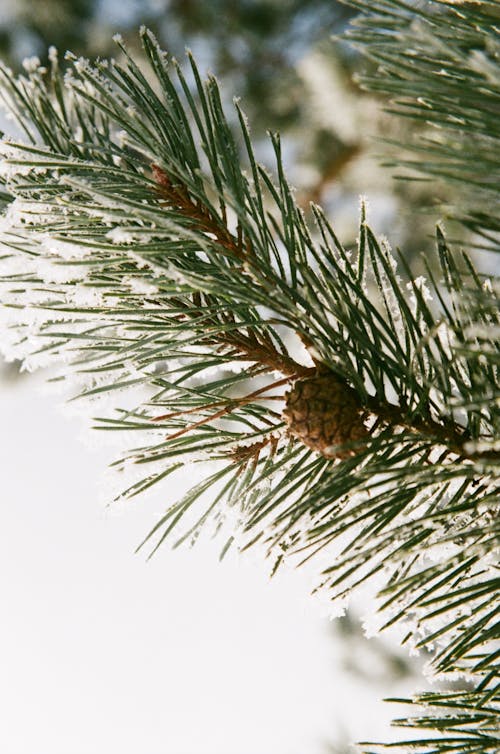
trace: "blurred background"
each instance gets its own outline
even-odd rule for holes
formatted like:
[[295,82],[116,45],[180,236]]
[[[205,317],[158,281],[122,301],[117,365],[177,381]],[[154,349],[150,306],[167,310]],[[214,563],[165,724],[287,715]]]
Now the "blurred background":
[[356,73],[369,65],[355,50],[340,39],[355,12],[336,0],[139,0],[0,0],[0,54],[15,69],[22,69],[22,59],[35,55],[46,61],[49,45],[90,58],[116,56],[119,52],[111,37],[120,32],[130,49],[140,55],[138,29],[142,23],[154,31],[164,49],[181,61],[187,47],[193,51],[200,69],[215,73],[228,103],[237,95],[248,116],[259,159],[272,161],[266,132],[273,129],[282,132],[285,163],[300,203],[306,211],[311,200],[322,204],[333,220],[337,233],[347,243],[356,237],[358,217],[355,211],[361,193],[370,198],[372,226],[392,239],[391,244],[402,246],[407,257],[416,257],[428,243],[428,236],[433,234],[436,214],[428,209],[438,201],[435,183],[394,181],[390,171],[379,165],[386,150],[381,139],[414,140],[415,125],[386,115],[383,104],[372,95],[364,93],[356,83]]
[[[289,571],[269,582],[267,565],[250,557],[233,555],[219,564],[220,542],[202,541],[192,550],[169,551],[166,546],[150,561],[133,551],[178,491],[166,488],[147,501],[104,507],[100,486],[105,466],[117,456],[113,448],[94,444],[88,426],[65,412],[60,397],[42,391],[46,376],[21,373],[15,363],[0,367],[0,459],[2,475],[0,568],[2,611],[0,630],[0,750],[6,754],[296,754],[348,754],[350,741],[388,738],[389,720],[402,711],[380,701],[385,696],[402,696],[422,687],[420,658],[408,658],[392,637],[365,639],[360,618],[371,608],[359,600],[345,617],[329,622],[321,605],[310,597],[310,574]],[[346,5],[325,0],[0,0],[0,54],[14,70],[22,70],[22,59],[35,55],[45,60],[50,44],[90,58],[117,55],[111,36],[120,31],[131,49],[138,48],[137,26],[144,23],[155,31],[162,46],[181,61],[186,47],[192,50],[201,69],[215,72],[228,103],[237,95],[246,110],[260,160],[271,161],[266,130],[281,131],[287,169],[305,212],[311,200],[323,204],[340,238],[349,245],[357,236],[359,194],[368,197],[372,226],[402,248],[418,269],[418,255],[426,246],[437,216],[429,208],[436,198],[425,184],[395,182],[379,162],[385,149],[380,138],[412,139],[404,124],[390,120],[382,102],[360,90],[355,75],[367,63],[339,39],[353,13]]]

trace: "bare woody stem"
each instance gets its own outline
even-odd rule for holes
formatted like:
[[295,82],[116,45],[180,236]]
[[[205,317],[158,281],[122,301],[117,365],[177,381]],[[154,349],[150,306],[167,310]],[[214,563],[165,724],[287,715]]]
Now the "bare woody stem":
[[[193,200],[185,186],[179,183],[174,183],[160,166],[152,164],[153,176],[158,186],[158,192],[166,206],[176,209],[190,221],[193,228],[205,234],[210,234],[223,253],[241,262],[247,261],[253,254],[250,242],[244,244],[240,234],[236,238],[220,218],[214,215],[202,204]],[[294,360],[288,353],[277,350],[271,338],[265,332],[258,335],[251,330],[245,333],[241,331],[214,333],[214,344],[231,348],[241,357],[259,364],[269,370],[275,370],[292,379],[310,375],[315,372],[315,367],[307,367]],[[188,306],[185,311],[188,315]]]
[[197,230],[214,236],[218,246],[228,252],[231,257],[244,261],[248,258],[240,242],[231,234],[227,227],[219,218],[214,216],[203,204],[194,201],[183,184],[173,182],[161,167],[152,163],[151,167],[154,179],[158,186],[158,191],[166,206],[179,210],[185,217],[191,221],[193,227]]

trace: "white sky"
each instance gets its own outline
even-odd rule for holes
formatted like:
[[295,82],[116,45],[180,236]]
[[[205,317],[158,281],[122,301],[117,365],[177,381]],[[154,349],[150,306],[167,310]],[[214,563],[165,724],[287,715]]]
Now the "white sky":
[[376,739],[385,734],[390,715],[398,712],[378,700],[385,694],[401,693],[401,688],[365,688],[344,673],[330,627],[309,595],[302,574],[290,571],[276,581],[267,579],[267,566],[237,554],[219,564],[220,540],[176,551],[164,546],[150,563],[132,551],[160,513],[139,500],[107,511],[99,500],[99,479],[108,461],[102,452],[92,452],[81,442],[79,421],[62,415],[55,398],[38,393],[38,378],[28,377],[18,382],[0,383],[0,451],[2,495],[0,503],[0,751],[4,754],[305,754],[324,754],[338,736]]

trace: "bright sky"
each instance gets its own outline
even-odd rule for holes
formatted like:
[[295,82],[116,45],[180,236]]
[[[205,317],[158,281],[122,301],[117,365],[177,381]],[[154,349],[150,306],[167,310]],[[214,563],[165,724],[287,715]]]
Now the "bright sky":
[[165,546],[150,563],[132,551],[161,511],[140,500],[107,511],[99,499],[99,480],[108,460],[103,452],[91,451],[81,442],[79,421],[63,416],[55,398],[39,395],[38,378],[26,377],[23,381],[0,383],[0,449],[2,488],[0,507],[0,591],[3,615],[0,625],[0,751],[4,754],[305,754],[325,754],[337,737],[377,738],[384,735],[392,710],[378,701],[382,695],[402,690],[365,687],[342,671],[340,649],[317,605],[308,595],[304,577],[293,571],[270,583],[265,565],[237,554],[220,564],[217,557],[221,542],[209,542],[174,552]]

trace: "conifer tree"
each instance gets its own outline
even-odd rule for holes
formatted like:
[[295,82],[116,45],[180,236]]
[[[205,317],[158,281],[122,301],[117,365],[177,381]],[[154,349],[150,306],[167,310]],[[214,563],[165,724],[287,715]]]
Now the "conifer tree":
[[90,62],[68,55],[65,74],[53,49],[48,70],[34,63],[27,75],[16,76],[1,67],[1,95],[19,131],[2,141],[2,347],[8,358],[23,358],[27,368],[62,362],[61,380],[71,374],[87,399],[117,393],[123,407],[96,420],[99,430],[131,433],[137,441],[116,465],[140,473],[122,495],[134,497],[190,464],[211,465],[204,479],[166,510],[142,544],[151,553],[167,539],[176,543],[194,539],[204,526],[233,527],[222,548],[260,546],[278,569],[283,561],[318,560],[318,588],[340,603],[364,581],[378,584],[380,625],[404,624],[407,644],[430,652],[430,669],[439,680],[465,679],[460,690],[442,690],[414,697],[416,715],[399,723],[422,732],[397,747],[423,752],[498,752],[498,521],[500,446],[498,277],[483,265],[482,247],[498,251],[498,103],[498,2],[378,0],[365,9],[349,36],[375,61],[364,85],[392,96],[393,109],[423,123],[411,157],[394,155],[394,162],[415,168],[425,177],[461,186],[462,201],[449,212],[468,229],[469,250],[448,240],[440,224],[425,253],[426,278],[412,275],[404,256],[371,231],[362,203],[357,248],[345,248],[321,208],[313,204],[308,216],[298,208],[283,169],[280,138],[269,135],[275,161],[272,171],[256,162],[246,118],[235,100],[236,126],[229,126],[215,78],[204,79],[189,54],[186,67],[168,58],[147,28],[140,31],[150,70],[140,69],[119,38],[120,60]]

